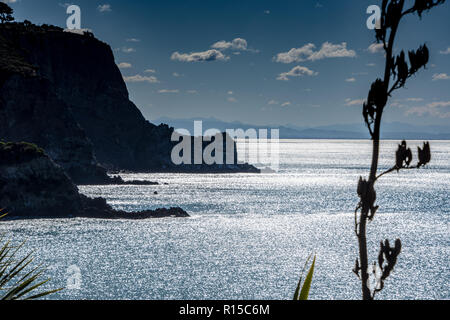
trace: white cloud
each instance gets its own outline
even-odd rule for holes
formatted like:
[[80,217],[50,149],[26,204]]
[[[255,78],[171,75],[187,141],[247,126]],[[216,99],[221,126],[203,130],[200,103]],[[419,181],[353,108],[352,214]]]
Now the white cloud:
[[432,78],[433,81],[444,80],[450,80],[450,76],[448,74],[444,73],[439,73],[441,74],[434,74]]
[[122,51],[124,53],[132,53],[137,51],[133,48],[125,47],[120,48],[115,50]]
[[215,43],[211,46],[214,49],[221,50],[225,50],[229,49],[241,51],[247,51],[248,49],[248,45],[246,40],[241,38],[237,38],[229,42],[223,40]]
[[199,92],[196,90],[187,90],[186,92],[190,94],[196,94]]
[[185,53],[174,52],[171,57],[171,60],[186,62],[207,62],[221,60],[221,61],[225,61],[229,59],[230,58],[226,56],[221,52],[215,49],[211,49],[213,50],[209,50],[201,52],[195,52],[187,54]]
[[177,78],[182,76],[182,75],[176,72],[174,72],[172,73],[173,77],[177,77]]
[[297,62],[304,61],[315,52],[312,50],[315,48],[315,44],[310,43],[300,48],[293,48],[287,52],[276,54],[278,55],[274,58],[276,62],[287,63]]
[[121,62],[123,63],[119,63],[118,66],[119,68],[124,69],[131,68],[132,66],[132,64],[125,62]]
[[405,113],[408,115],[415,114],[421,116],[425,115],[427,114],[435,117],[446,118],[450,118],[450,101],[436,101],[438,102],[433,102],[421,107],[415,107],[410,109]]
[[375,44],[371,44],[367,49],[367,51],[368,51],[373,54],[380,52],[384,51],[383,50],[383,44],[381,43],[377,44],[379,43],[373,43]]
[[353,77],[346,79],[346,82],[356,82],[356,79]]
[[142,82],[155,83],[159,83],[158,79],[156,77],[152,76],[147,76],[137,75],[133,75],[135,76],[130,76],[124,77],[125,82],[134,83]]
[[282,102],[281,107],[286,107],[291,105],[291,102],[288,101],[283,103]]
[[164,89],[157,91],[162,94],[169,93],[179,93],[179,90],[177,89]]
[[313,71],[306,67],[300,66],[296,66],[293,68],[288,72],[281,73],[277,78],[277,80],[285,81],[289,81],[289,77],[301,77],[306,75],[307,76],[317,76],[318,72]]
[[269,10],[265,10],[264,13],[268,15],[272,12]]
[[110,4],[102,4],[104,5],[99,5],[97,8],[98,11],[103,13],[104,12],[110,12],[112,11],[111,6]]
[[338,44],[333,44],[329,42],[326,42],[322,44],[322,47],[317,51],[313,50],[317,47],[311,43],[307,44],[302,47],[298,48],[293,48],[287,52],[279,53],[274,58],[275,62],[286,63],[301,62],[306,60],[310,61],[314,61],[323,59],[328,58],[340,58],[344,57],[351,58],[356,57],[356,51],[347,49],[347,43],[345,42]]
[[372,67],[376,66],[376,64],[374,63],[368,63],[367,66]]
[[9,3],[15,3],[18,1],[16,0],[3,0],[0,2]]
[[140,42],[140,39],[133,38],[130,38],[126,39],[126,42]]
[[196,62],[215,61],[219,60],[226,61],[230,59],[230,57],[225,55],[223,52],[227,50],[232,50],[234,55],[239,55],[243,51],[259,52],[260,51],[248,48],[248,44],[246,40],[241,38],[236,38],[231,41],[227,41],[223,40],[215,43],[211,46],[212,49],[204,51],[198,52],[184,53],[174,52],[171,57],[172,60],[187,62]]
[[346,102],[346,106],[362,106],[363,104],[366,100],[364,99],[351,99],[349,98],[345,100]]
[[402,104],[398,101],[393,101],[395,102],[391,102],[389,105],[393,107],[395,107],[402,108],[406,106]]
[[410,102],[420,102],[424,100],[423,98],[407,98],[406,100]]
[[236,103],[237,102],[236,98],[232,97],[228,97],[227,100],[228,101],[232,103]]
[[274,100],[270,100],[268,103],[268,105],[277,105],[280,103],[278,101]]
[[440,55],[441,54],[447,55],[450,54],[450,48],[449,46],[446,50],[442,51],[440,51]]
[[148,73],[156,73],[156,70],[152,69],[147,69],[143,72]]

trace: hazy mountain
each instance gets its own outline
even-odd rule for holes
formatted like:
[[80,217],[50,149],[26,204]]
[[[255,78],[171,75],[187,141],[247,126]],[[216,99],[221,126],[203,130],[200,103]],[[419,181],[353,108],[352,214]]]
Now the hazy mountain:
[[[232,122],[227,122],[212,118],[204,118],[176,119],[163,117],[153,120],[154,123],[165,123],[177,129],[181,128],[186,129],[192,134],[194,133],[194,120],[201,120],[203,123],[203,131],[213,128],[223,131],[227,129],[236,129],[240,128],[244,130],[251,128],[258,129],[256,130],[271,128],[280,130],[280,139],[369,139],[369,134],[363,123],[345,124],[341,124],[313,127],[300,127],[292,125],[280,126],[260,126],[242,123],[238,121]],[[385,122],[382,127],[382,138],[400,140],[400,139],[417,140],[450,140],[450,126],[422,126],[398,122]]]

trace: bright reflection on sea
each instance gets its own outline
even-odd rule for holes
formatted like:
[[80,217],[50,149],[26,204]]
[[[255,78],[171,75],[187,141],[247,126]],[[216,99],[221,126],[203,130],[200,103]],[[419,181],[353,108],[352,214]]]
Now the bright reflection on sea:
[[[65,290],[52,297],[66,299],[291,299],[304,261],[311,252],[317,252],[317,266],[311,294],[312,299],[359,299],[359,283],[352,271],[357,252],[352,213],[357,202],[356,185],[359,175],[366,175],[370,161],[370,144],[366,141],[298,141],[284,141],[281,145],[281,172],[273,174],[202,175],[162,174],[123,175],[125,179],[145,179],[161,182],[160,186],[99,186],[79,187],[85,195],[105,197],[115,208],[137,210],[180,205],[193,216],[187,219],[164,219],[141,221],[119,221],[76,219],[1,222],[0,232],[17,241],[28,240],[26,248],[36,250],[38,261],[48,265],[53,287],[67,286],[68,266],[75,265],[80,268],[82,282],[80,290]],[[369,227],[370,255],[375,261],[380,239],[402,238],[403,250],[396,268],[378,299],[450,299],[449,234],[450,142],[436,142],[432,144],[433,158],[430,168],[393,174],[382,179],[377,186],[380,209],[374,221]],[[388,168],[394,160],[395,142],[384,141],[382,145],[382,168]],[[415,151],[418,142],[409,142]]]

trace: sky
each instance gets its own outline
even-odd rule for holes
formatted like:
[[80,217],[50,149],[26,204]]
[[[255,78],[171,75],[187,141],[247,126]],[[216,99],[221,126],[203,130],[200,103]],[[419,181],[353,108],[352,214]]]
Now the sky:
[[[49,0],[0,0],[13,7],[17,21],[29,20],[36,24],[52,24],[66,28],[66,9],[69,4],[77,4],[81,9],[81,27],[92,30],[95,36],[110,45],[126,82],[132,100],[149,120],[165,117],[174,118],[214,118],[225,121],[238,121],[249,124],[274,126],[278,125],[315,126],[361,122],[362,101],[366,98],[371,83],[384,72],[384,54],[376,47],[374,31],[367,28],[366,22],[370,15],[366,13],[368,6],[382,3],[378,0],[305,0],[299,1],[235,0],[174,0],[154,1],[84,0],[69,2]],[[396,49],[416,49],[425,42],[430,49],[431,57],[427,68],[409,80],[405,88],[395,92],[386,111],[384,120],[427,125],[449,125],[450,113],[450,14],[450,5],[447,3],[423,15],[422,21],[416,16],[407,17],[400,27]],[[413,0],[406,0],[407,4],[412,4]]]

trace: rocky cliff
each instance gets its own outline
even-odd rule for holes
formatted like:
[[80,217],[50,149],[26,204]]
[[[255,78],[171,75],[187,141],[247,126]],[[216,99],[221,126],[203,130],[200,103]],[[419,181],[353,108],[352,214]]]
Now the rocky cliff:
[[110,180],[105,169],[99,166],[94,154],[93,146],[82,129],[76,121],[68,105],[57,95],[51,82],[46,78],[38,75],[38,67],[31,64],[25,59],[25,52],[18,41],[17,32],[26,34],[23,26],[22,25],[0,26],[0,139],[15,141],[28,141],[37,144],[47,150],[52,159],[63,167],[76,183],[104,183]]
[[29,24],[6,24],[0,26],[0,123],[7,125],[0,127],[0,138],[11,141],[30,141],[44,148],[56,163],[60,164],[77,183],[93,183],[107,179],[105,169],[154,172],[169,171],[191,172],[216,171],[257,171],[252,167],[247,165],[223,167],[214,165],[186,166],[177,166],[172,163],[170,156],[174,143],[169,140],[174,130],[166,125],[156,126],[145,120],[138,108],[129,100],[128,92],[120,72],[115,63],[112,50],[108,45],[96,39],[90,34],[83,35],[66,32],[59,28],[47,26],[39,27]]
[[43,150],[29,143],[0,143],[0,209],[6,209],[9,218],[56,218],[79,217],[113,219],[139,219],[174,216],[179,217],[188,217],[187,213],[179,208],[151,210],[131,213],[112,209],[103,198],[92,199],[80,194],[77,188],[61,167],[48,157]]

